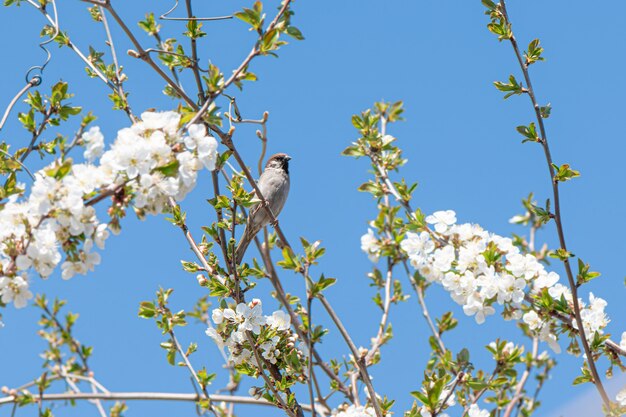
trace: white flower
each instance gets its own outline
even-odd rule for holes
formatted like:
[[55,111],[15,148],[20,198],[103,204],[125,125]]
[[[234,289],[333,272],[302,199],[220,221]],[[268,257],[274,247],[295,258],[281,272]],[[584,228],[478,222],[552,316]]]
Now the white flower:
[[6,304],[13,302],[16,308],[22,308],[27,305],[27,301],[31,299],[33,295],[29,288],[27,280],[21,276],[17,276],[11,279],[11,278],[4,276],[0,278],[0,287],[1,301]]
[[236,310],[238,318],[244,319],[239,326],[239,331],[246,330],[251,331],[256,334],[260,334],[260,326],[265,324],[265,319],[262,313],[262,307],[260,302],[259,302],[252,306],[254,307],[249,307],[248,305],[241,303],[237,306]]
[[538,277],[535,279],[533,287],[535,291],[539,290],[543,288],[550,288],[554,286],[558,282],[559,278],[558,274],[554,272],[550,272],[546,274],[540,273]]
[[590,305],[581,310],[581,317],[586,335],[589,340],[592,340],[595,332],[602,334],[604,329],[607,325],[609,320],[604,312],[607,303],[603,298],[596,297],[590,292]]
[[375,417],[376,415],[374,410],[372,407],[368,407],[351,405],[347,407],[344,405],[343,409],[340,411],[336,409],[332,413],[333,417]]
[[427,262],[428,255],[435,249],[435,245],[427,232],[416,233],[408,232],[405,238],[401,243],[401,247],[407,254],[410,257],[411,263],[414,267],[418,267]]
[[196,180],[197,176],[197,172],[200,168],[200,162],[194,155],[189,152],[185,152],[178,153],[176,157],[179,163],[179,174],[183,183],[187,186],[191,186],[195,185]]
[[482,300],[475,295],[471,295],[467,300],[463,308],[464,313],[469,316],[475,315],[475,319],[478,324],[484,323],[486,316],[491,315],[495,313],[495,309],[492,307],[484,304],[483,300]]
[[228,359],[236,365],[239,365],[243,363],[248,361],[252,356],[252,353],[249,349],[243,348],[240,353],[236,355],[231,352],[231,356]]
[[291,323],[291,318],[288,314],[281,310],[277,310],[272,313],[272,316],[268,316],[266,319],[266,324],[270,326],[275,328],[280,331],[289,330]]
[[104,148],[104,137],[101,132],[99,127],[95,126],[82,134],[81,138],[86,143],[86,148],[83,154],[87,161],[92,162],[103,154]]
[[214,310],[212,316],[217,325],[225,319],[231,322],[238,324],[238,332],[251,331],[256,334],[260,334],[260,326],[266,324],[265,318],[262,314],[262,306],[260,300],[255,299],[248,305],[243,303],[239,303],[234,310],[228,308],[223,310],[221,313]]
[[213,327],[209,327],[205,332],[207,336],[211,337],[218,346],[221,349],[224,345],[224,341],[222,338]]
[[276,364],[278,356],[280,355],[280,351],[276,347],[280,339],[281,338],[277,336],[273,336],[269,341],[263,343],[259,346],[263,352],[262,353],[263,358],[267,360],[272,364]]
[[[224,312],[220,309],[214,309],[212,312],[212,319],[214,323],[218,325],[222,323],[224,319]],[[228,310],[232,311],[231,309]]]
[[430,224],[434,224],[435,231],[441,234],[445,233],[449,227],[456,223],[456,213],[452,210],[448,210],[444,211],[437,211],[430,215],[425,218],[426,222]]
[[543,326],[543,322],[538,315],[534,310],[531,310],[523,315],[523,321],[528,325],[531,330],[535,330],[539,329]]
[[533,255],[529,254],[524,255],[520,254],[511,254],[507,256],[508,268],[514,276],[523,278],[530,281],[536,275],[544,268],[541,265]]
[[373,229],[368,229],[368,232],[361,237],[361,250],[365,252],[370,260],[375,263],[378,262],[379,256],[380,246],[377,239],[372,230]]
[[195,124],[190,126],[188,130],[189,136],[185,137],[184,140],[185,146],[190,150],[196,150],[198,158],[207,169],[211,171],[215,170],[215,165],[217,158],[217,142],[215,138],[211,136],[207,136],[205,127],[201,124]]
[[558,283],[552,287],[548,290],[550,296],[556,300],[560,300],[562,296],[568,301],[572,302],[572,298],[571,291],[568,287],[562,284]]
[[142,123],[142,128],[149,130],[156,130],[161,129],[170,136],[176,133],[180,119],[180,114],[172,111],[166,111],[164,112],[145,112],[141,114]]
[[215,170],[216,163],[217,159],[217,148],[218,144],[215,138],[211,136],[205,136],[197,140],[197,154],[199,159],[207,170],[211,171]]
[[623,332],[621,336],[620,347],[621,349],[626,350],[626,331],[624,332]]
[[558,342],[556,335],[550,332],[549,326],[544,326],[539,333],[539,337],[541,341],[547,342],[550,348],[557,354],[561,353],[561,349]]
[[469,409],[468,412],[468,416],[471,417],[489,417],[490,413],[486,410],[481,410],[476,404],[472,404]]
[[433,258],[433,268],[441,272],[445,272],[451,269],[452,263],[455,259],[455,250],[452,245],[448,245],[444,247],[434,251]]
[[96,245],[99,249],[104,249],[105,247],[105,242],[106,240],[109,236],[109,232],[107,229],[108,225],[103,223],[97,226],[94,235],[94,241]]
[[526,281],[522,278],[516,278],[511,275],[507,274],[500,277],[498,284],[498,302],[502,304],[506,302],[511,302],[518,307],[524,299],[524,290],[526,286]]

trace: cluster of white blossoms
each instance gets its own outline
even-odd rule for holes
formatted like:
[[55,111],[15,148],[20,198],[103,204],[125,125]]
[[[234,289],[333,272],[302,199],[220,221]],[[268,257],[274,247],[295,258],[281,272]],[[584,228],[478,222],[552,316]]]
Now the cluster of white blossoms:
[[[523,319],[534,331],[556,351],[560,351],[555,330],[555,322],[545,321],[534,311],[528,311],[524,316],[521,307],[527,292],[539,293],[545,289],[557,302],[563,298],[571,304],[572,296],[569,288],[558,282],[559,276],[554,272],[548,272],[535,256],[521,253],[520,249],[514,245],[512,240],[486,231],[476,224],[456,224],[456,215],[453,210],[435,212],[424,220],[435,229],[416,233],[408,232],[400,247],[407,255],[411,264],[426,280],[442,285],[456,303],[462,306],[466,315],[474,316],[477,323],[482,324],[486,317],[495,313],[494,304],[504,305],[504,318],[509,319]],[[602,334],[608,322],[604,309],[607,302],[591,295],[589,305],[581,304],[581,314],[587,336],[592,339],[595,331]],[[380,243],[371,231],[361,239],[363,249],[372,260],[377,260]]]
[[94,246],[103,249],[105,241],[109,237],[108,225],[98,220],[95,209],[88,199],[124,187],[124,193],[129,198],[128,203],[146,212],[157,213],[162,211],[169,197],[180,200],[194,187],[198,170],[205,168],[214,170],[217,157],[217,141],[206,133],[203,125],[192,125],[185,136],[179,129],[180,115],[175,112],[147,112],[142,114],[142,120],[130,127],[120,130],[110,149],[104,153],[104,138],[98,127],[92,127],[82,135],[85,163],[72,165],[71,160],[58,160],[36,173],[30,192],[12,195],[0,211],[0,298],[4,304],[12,303],[19,309],[33,296],[28,283],[28,272],[32,270],[46,279],[66,256],[61,266],[63,279],[69,279],[76,274],[85,274],[100,263],[100,255],[93,251]]
[[333,410],[332,415],[334,417],[376,417],[375,410],[371,407],[359,406],[353,405],[345,406]]
[[218,327],[210,327],[206,330],[206,334],[213,339],[219,348],[227,347],[229,354],[229,361],[236,365],[249,362],[258,366],[247,337],[247,331],[261,337],[255,341],[258,345],[261,356],[270,363],[276,364],[285,350],[296,351],[299,356],[307,357],[307,350],[302,342],[296,346],[298,340],[297,335],[291,332],[291,318],[288,314],[281,310],[274,311],[270,316],[263,316],[261,299],[253,299],[249,304],[240,303],[234,308],[220,308],[212,310],[212,320]]

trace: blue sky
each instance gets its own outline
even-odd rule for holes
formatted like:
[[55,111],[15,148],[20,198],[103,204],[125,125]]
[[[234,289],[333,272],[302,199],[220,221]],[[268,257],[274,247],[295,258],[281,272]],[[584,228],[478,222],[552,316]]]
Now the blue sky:
[[[512,49],[485,30],[487,20],[479,0],[427,1],[296,1],[294,21],[307,39],[282,48],[279,59],[257,59],[251,67],[260,80],[236,95],[243,115],[254,118],[269,110],[269,151],[291,154],[292,194],[279,220],[289,238],[321,239],[328,251],[316,272],[340,279],[328,294],[358,345],[368,345],[377,328],[378,313],[369,299],[374,295],[366,277],[371,265],[359,248],[359,240],[375,211],[375,201],[355,188],[367,179],[368,164],[338,155],[357,136],[349,118],[378,100],[405,100],[405,121],[390,128],[409,161],[401,175],[420,184],[413,203],[425,212],[453,208],[461,222],[473,222],[502,235],[524,232],[507,220],[520,211],[520,200],[533,191],[540,202],[550,197],[548,172],[539,146],[522,143],[514,127],[532,121],[532,109],[525,96],[504,101],[491,83],[519,73]],[[626,204],[624,158],[626,147],[623,131],[626,60],[624,47],[626,3],[611,0],[596,8],[582,2],[509,1],[508,7],[514,30],[522,46],[538,36],[544,46],[546,61],[532,67],[533,82],[540,104],[552,103],[553,113],[546,123],[554,159],[581,171],[581,177],[562,186],[564,225],[571,250],[603,275],[584,289],[608,300],[607,313],[614,319],[607,329],[619,339],[626,313],[623,264]],[[159,286],[174,287],[173,305],[186,309],[201,293],[193,277],[181,271],[178,260],[193,258],[179,232],[161,217],[138,221],[128,217],[122,234],[108,240],[102,263],[93,274],[63,282],[56,273],[48,281],[34,280],[34,290],[68,299],[70,310],[81,314],[76,330],[80,340],[96,347],[91,365],[99,379],[112,391],[193,391],[186,370],[169,367],[158,344],[162,339],[154,324],[136,317],[138,302],[152,298]],[[418,389],[428,351],[427,332],[414,297],[391,311],[395,337],[382,351],[383,364],[372,369],[376,390],[397,400],[394,410],[399,414],[413,402],[408,392]],[[26,3],[20,8],[0,8],[5,64],[0,67],[2,106],[22,87],[26,69],[41,62],[43,54],[37,46],[42,17]],[[36,309],[10,309],[4,315],[6,326],[0,333],[0,385],[18,386],[41,372],[38,354],[45,347],[36,335]],[[53,57],[44,75],[43,91],[60,79],[69,81],[74,103],[94,112],[108,141],[128,122],[123,112],[111,112],[105,85],[84,75],[83,65],[71,51],[51,46]],[[427,297],[435,316],[451,309],[462,325],[446,340],[452,349],[471,347],[477,364],[492,368],[482,347],[496,338],[517,338],[519,331],[495,316],[479,327],[460,310],[440,288],[432,288]],[[226,21],[204,25],[209,35],[200,42],[201,52],[228,74],[246,56],[255,38],[240,21]],[[148,108],[171,109],[175,104],[161,94],[163,84],[146,66],[122,53],[131,47],[116,26],[113,35],[129,79],[130,102],[136,114]],[[577,415],[566,407],[574,407],[580,415],[600,415],[568,403],[571,397],[588,395],[589,386],[570,386],[582,360],[564,354],[542,394],[543,416]],[[91,44],[104,51],[102,28],[91,23],[82,2],[60,4],[60,24],[83,51]],[[214,220],[211,208],[204,202],[211,192],[206,176],[184,203],[193,231]],[[182,331],[182,340],[202,342],[195,362],[217,372],[223,364],[198,324]],[[136,22],[149,10],[158,15],[170,8],[170,2],[135,1],[115,3],[127,21]],[[130,404],[130,415],[194,413],[190,404]],[[218,15],[231,12],[250,3],[215,1],[196,5],[197,15]],[[237,134],[238,146],[251,161],[260,149],[253,128],[240,128]],[[15,113],[0,138],[13,144],[25,143],[27,136],[18,128]],[[336,357],[348,352],[333,328],[321,350]],[[296,275],[282,274],[288,290],[301,293],[303,286]],[[537,237],[554,247],[556,234],[552,224]],[[162,23],[169,36],[184,32],[183,23]],[[64,409],[58,414],[79,415],[89,408]],[[133,22],[132,27],[145,45],[153,45]],[[36,415],[36,408],[21,410],[18,415]],[[590,395],[584,406],[592,407],[598,396]],[[277,305],[265,295],[266,311]],[[609,384],[612,394],[625,382]]]

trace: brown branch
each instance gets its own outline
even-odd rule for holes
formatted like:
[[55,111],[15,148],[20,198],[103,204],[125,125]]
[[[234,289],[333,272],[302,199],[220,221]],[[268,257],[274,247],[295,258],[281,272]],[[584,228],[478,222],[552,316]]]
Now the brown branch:
[[[198,92],[198,96],[199,100],[205,100],[204,92],[198,66],[197,42],[194,37],[190,37],[191,48],[192,54],[192,71],[194,75],[195,80]],[[192,11],[192,7],[191,0],[185,0],[187,13],[189,19],[194,19]]]
[[402,262],[410,282],[414,289],[417,295],[418,301],[422,310],[422,314],[428,325],[430,329],[433,336],[437,342],[442,354],[447,350],[439,332],[436,327],[430,316],[429,311],[425,302],[424,292],[424,288],[417,283],[413,278],[410,273],[407,262],[404,258]]
[[181,356],[186,366],[193,378],[200,388],[202,392],[204,397],[208,402],[208,406],[211,412],[217,417],[218,417],[218,412],[215,408],[213,404],[213,400],[209,394],[207,390],[206,385],[202,384],[198,376],[198,375],[186,354],[175,335],[174,331],[170,328],[168,332],[178,352]]
[[534,336],[533,341],[532,352],[531,357],[522,376],[519,383],[517,384],[515,393],[512,399],[507,406],[504,413],[503,417],[510,417],[513,411],[517,404],[521,402],[523,398],[522,392],[527,381],[530,375],[532,369],[533,363],[537,357],[538,349],[538,338]]
[[[66,392],[68,393],[50,394],[43,394],[40,399],[44,402],[70,400],[68,401],[91,400],[120,401],[147,400],[148,401],[168,401],[197,402],[202,400],[202,396],[194,393],[143,392],[112,392],[82,393]],[[267,406],[275,407],[275,404],[263,399],[258,399],[251,397],[224,395],[210,395],[215,402],[220,402],[244,404]],[[19,395],[9,395],[0,399],[0,405],[18,403]],[[304,410],[310,411],[312,405],[306,404],[301,404]],[[36,400],[40,400],[37,396]]]
[[[567,248],[561,214],[559,190],[559,184],[555,177],[555,173],[543,119],[532,85],[528,69],[528,65],[523,59],[516,40],[512,33],[509,39],[513,48],[526,83],[527,93],[533,106],[537,123],[539,127],[541,136],[540,141],[543,148],[551,179],[554,204],[554,217],[561,250],[567,251]],[[576,284],[569,260],[564,257],[563,262],[572,294],[574,314],[575,319],[579,332],[579,338],[583,346],[593,378],[593,382],[600,394],[605,405],[610,408],[611,402],[605,390],[598,372],[584,329],[578,297],[578,288]],[[507,24],[511,24],[506,9],[505,0],[501,0],[502,10],[504,18]]]
[[140,59],[147,63],[161,78],[165,80],[167,84],[171,86],[182,99],[193,108],[197,109],[196,103],[188,97],[182,89],[159,67],[141,45],[132,32],[121,18],[108,0],[104,2],[93,0],[81,0],[83,1],[104,7],[112,16],[137,50]]
[[[247,56],[233,73],[224,83],[220,89],[213,93],[211,95],[204,103],[193,118],[188,122],[187,127],[197,122],[203,115],[216,98],[220,95],[235,81],[242,71],[246,69],[249,64],[256,56],[261,54],[256,42],[255,44]],[[266,33],[272,30],[276,25],[278,21],[287,10],[292,0],[284,0],[281,8],[272,21],[265,30]],[[260,41],[262,38],[262,34],[259,39]]]
[[383,414],[377,399],[376,394],[370,379],[364,356],[360,355],[356,346],[337,315],[323,294],[320,294],[316,296],[320,301],[340,332],[353,355],[355,365],[359,370],[362,379],[369,393],[372,404],[376,413],[377,417],[383,417]]
[[117,91],[118,89],[118,94],[124,103],[124,107],[123,109],[130,119],[132,123],[135,123],[137,120],[133,114],[126,97],[123,86],[122,74],[120,68],[118,61],[117,54],[106,16],[104,7],[99,6],[100,13],[102,17],[102,21],[104,26],[109,46],[111,51],[113,62],[115,67],[116,85]]

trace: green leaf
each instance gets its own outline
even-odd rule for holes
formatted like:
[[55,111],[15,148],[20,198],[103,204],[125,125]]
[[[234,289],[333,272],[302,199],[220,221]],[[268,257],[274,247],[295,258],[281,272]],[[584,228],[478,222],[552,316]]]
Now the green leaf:
[[156,168],[155,171],[159,172],[162,174],[166,177],[173,177],[177,175],[180,165],[179,160],[175,159],[173,161],[163,166]]
[[53,177],[58,180],[60,180],[66,176],[70,172],[72,165],[72,158],[67,158],[60,166],[57,162],[54,166],[50,168],[45,171],[48,176]]
[[200,270],[200,266],[197,264],[193,262],[183,261],[181,261],[182,266],[185,271],[190,273],[194,273]]
[[572,253],[562,248],[560,248],[555,251],[548,253],[548,256],[564,261],[574,256]]
[[538,61],[542,61],[545,59],[540,55],[544,52],[543,47],[541,47],[539,39],[535,39],[529,43],[528,50],[524,54],[526,61],[526,65],[530,65]]
[[322,274],[319,280],[315,283],[314,284],[311,289],[311,297],[315,297],[325,290],[327,288],[335,284],[337,279],[333,278],[327,278]]
[[554,178],[555,181],[564,182],[574,178],[580,176],[580,172],[575,170],[571,169],[569,164],[565,164],[558,166],[553,162],[552,167],[556,170]]
[[208,374],[205,368],[203,367],[202,369],[197,372],[197,375],[199,380],[202,387],[206,387],[207,386],[215,379],[216,375],[215,373]]
[[530,123],[530,125],[528,126],[519,126],[515,129],[520,133],[526,138],[522,141],[522,143],[529,142],[540,142],[540,139],[538,134],[537,133],[536,128],[534,123]]
[[153,302],[142,302],[141,301],[138,316],[144,318],[148,318],[146,319],[152,318],[156,316],[157,312],[156,308]]
[[578,265],[577,284],[580,285],[600,276],[601,274],[597,272],[590,271],[590,265],[584,263],[579,257],[578,261]]
[[526,92],[521,83],[519,83],[513,75],[510,75],[508,83],[500,82],[498,81],[494,82],[494,86],[500,91],[508,93],[504,97],[505,100],[513,95],[519,95]]
[[189,20],[187,24],[187,31],[182,34],[192,39],[197,39],[206,36],[205,32],[201,30],[202,24],[196,20]]
[[345,156],[349,156],[357,158],[361,157],[366,155],[359,144],[357,143],[353,143],[353,144],[349,146],[342,151],[341,155]]
[[234,13],[234,17],[235,17],[251,25],[253,30],[257,31],[261,31],[263,24],[265,15],[262,12],[262,4],[260,1],[256,1],[254,4],[252,9],[244,8],[243,11]]
[[138,22],[139,27],[145,31],[146,31],[148,35],[153,36],[158,33],[160,29],[160,25],[157,25],[155,21],[154,14],[153,12],[146,14],[146,19]]
[[282,251],[283,257],[282,261],[277,262],[278,265],[285,269],[297,271],[303,267],[302,266],[297,256],[295,256],[289,247],[285,247]]
[[224,284],[215,278],[212,277],[209,281],[208,285],[210,290],[210,296],[224,297],[230,294],[230,289]]
[[286,33],[290,36],[298,40],[303,40],[305,39],[300,30],[297,28],[293,26],[289,26],[286,30]]

